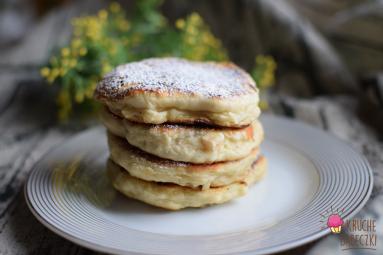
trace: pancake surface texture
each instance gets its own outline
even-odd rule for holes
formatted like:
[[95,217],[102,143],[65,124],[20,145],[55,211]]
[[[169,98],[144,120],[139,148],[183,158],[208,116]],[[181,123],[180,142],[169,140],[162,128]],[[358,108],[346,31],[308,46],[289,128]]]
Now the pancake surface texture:
[[171,124],[161,124],[157,125],[136,123],[120,118],[104,108],[101,114],[101,119],[103,123],[109,131],[118,136],[123,137],[132,145],[139,148],[144,151],[162,158],[178,161],[197,163],[208,163],[235,160],[240,159],[250,154],[253,149],[259,146],[263,139],[263,130],[259,121],[255,121],[246,127],[242,128],[215,128],[203,126],[194,126]]
[[222,162],[218,162],[210,164],[197,164],[181,162],[163,159],[144,152],[130,145],[123,139],[108,133],[108,142],[110,150],[110,156],[113,161],[122,167],[133,176],[147,181],[166,182],[174,183],[182,186],[195,187],[201,186],[205,189],[212,187],[223,186],[243,179],[247,175],[252,164],[259,157],[259,153],[258,149],[254,149],[250,154],[243,158],[238,160]]
[[111,111],[120,116],[129,120],[142,123],[161,124],[166,122],[177,123],[201,123],[231,127],[240,127],[251,124],[259,115],[258,100],[259,102],[258,90],[253,80],[245,71],[233,64],[229,63],[197,62],[174,58],[154,58],[119,66],[105,77],[98,85],[95,92],[95,98],[108,106]]
[[223,203],[246,194],[249,185],[263,177],[266,170],[266,162],[264,158],[259,162],[253,165],[251,170],[248,174],[242,181],[233,183],[228,185],[214,188],[210,188],[206,190],[197,189],[166,183],[159,183],[141,180],[132,176],[111,160],[108,161],[108,175],[109,175],[114,187],[122,193],[127,196],[155,206],[171,210],[178,210],[187,207],[202,207],[213,204],[218,204]]

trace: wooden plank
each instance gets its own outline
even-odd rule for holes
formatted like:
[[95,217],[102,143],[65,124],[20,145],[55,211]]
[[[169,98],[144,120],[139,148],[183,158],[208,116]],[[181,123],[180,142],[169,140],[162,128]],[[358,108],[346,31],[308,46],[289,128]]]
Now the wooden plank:
[[[56,11],[36,26],[22,45],[7,53],[0,61],[0,217],[0,254],[98,254],[89,250],[78,246],[58,236],[46,228],[36,220],[28,209],[23,198],[23,185],[32,166],[50,149],[63,141],[76,132],[74,128],[62,128],[55,123],[55,103],[51,93],[38,79],[38,67],[47,57],[52,47],[65,41],[70,31],[68,20],[72,17],[84,12],[91,12],[98,9],[103,4],[98,1],[76,1],[76,6],[68,6]],[[383,209],[383,144],[379,142],[375,133],[360,121],[355,114],[356,100],[349,97],[325,97],[308,100],[297,99],[292,97],[278,97],[269,99],[274,111],[297,119],[326,130],[351,144],[360,152],[366,156],[374,169],[375,185],[373,197],[359,215],[372,215],[381,222]],[[288,252],[285,254],[300,254],[304,253],[315,254],[333,254],[339,250],[339,241],[332,237],[328,237],[321,241],[310,244]],[[262,48],[262,44],[249,34],[249,47],[253,44],[258,51]],[[256,32],[260,31],[255,21],[246,27],[246,31]],[[230,13],[230,8],[217,15],[236,19],[235,13]],[[254,21],[251,17],[253,13],[248,7],[245,17],[246,22]],[[238,31],[234,34],[237,38],[242,32]],[[382,239],[381,232],[378,239]]]

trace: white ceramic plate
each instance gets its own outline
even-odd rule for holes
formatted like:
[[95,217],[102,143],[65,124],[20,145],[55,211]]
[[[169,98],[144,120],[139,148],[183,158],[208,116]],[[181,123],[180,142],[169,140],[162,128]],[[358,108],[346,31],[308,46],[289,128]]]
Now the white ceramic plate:
[[338,139],[310,126],[287,119],[265,115],[261,118],[267,135],[261,149],[269,161],[268,173],[265,179],[251,188],[248,195],[226,204],[200,209],[189,209],[172,212],[153,207],[127,198],[114,191],[105,175],[105,164],[108,154],[104,128],[97,128],[81,133],[50,152],[36,165],[30,175],[25,188],[26,199],[32,212],[46,226],[58,234],[78,244],[96,250],[112,253],[126,254],[137,253],[162,254],[214,254],[237,253],[259,254],[277,252],[298,246],[328,234],[330,230],[326,227],[326,217],[333,213],[339,213],[344,220],[349,218],[362,208],[370,195],[373,184],[371,169],[364,158]]

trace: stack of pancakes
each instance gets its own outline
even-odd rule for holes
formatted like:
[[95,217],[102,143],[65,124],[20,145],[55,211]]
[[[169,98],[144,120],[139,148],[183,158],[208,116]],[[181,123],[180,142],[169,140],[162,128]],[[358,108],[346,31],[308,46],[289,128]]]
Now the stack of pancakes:
[[258,91],[254,82],[248,74],[238,67],[230,63],[197,62],[174,58],[154,58],[119,66],[103,78],[96,88],[95,98],[104,105],[101,116],[101,120],[108,130],[108,141],[110,152],[108,163],[108,172],[115,188],[126,195],[153,205],[173,210],[189,207],[201,207],[206,205],[223,203],[245,194],[249,185],[260,179],[266,171],[266,159],[260,155],[259,146],[263,139],[263,130],[258,118],[260,111],[258,107]]

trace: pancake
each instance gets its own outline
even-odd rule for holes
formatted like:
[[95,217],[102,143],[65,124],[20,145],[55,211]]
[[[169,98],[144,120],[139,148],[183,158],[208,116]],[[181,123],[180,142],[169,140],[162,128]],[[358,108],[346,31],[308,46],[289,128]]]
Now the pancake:
[[247,73],[237,66],[231,63],[199,62],[173,58],[152,58],[119,66],[103,78],[97,86],[95,93],[95,99],[108,106],[111,111],[120,116],[132,121],[151,124],[174,123],[186,123],[191,124],[200,123],[230,127],[242,127],[250,124],[261,114],[258,106],[259,96],[255,83]]
[[128,121],[121,118],[108,111],[106,107],[102,110],[101,117],[102,121],[109,131],[118,136],[125,137],[130,144],[144,151],[162,158],[178,161],[197,163],[209,163],[223,161],[236,160],[245,157],[255,148],[259,146],[263,139],[263,130],[259,121],[255,121],[246,127],[242,128],[215,128],[198,125],[193,126],[174,124],[161,124],[157,125],[149,124],[144,124]]
[[259,157],[259,151],[256,147],[249,155],[241,159],[233,161],[220,162],[209,164],[196,164],[163,159],[142,151],[137,148],[130,145],[127,141],[108,132],[108,141],[110,152],[110,158],[116,163],[128,171],[131,176],[148,181],[175,183],[182,186],[194,187],[202,186],[204,190],[211,187],[224,186],[242,179],[246,176],[252,164]]
[[127,172],[111,160],[108,161],[108,174],[115,188],[128,197],[142,201],[149,204],[171,210],[178,210],[187,207],[202,207],[213,204],[220,204],[244,195],[246,194],[249,185],[262,178],[266,171],[266,160],[263,158],[255,164],[252,165],[252,169],[243,180],[224,186],[206,189],[206,190],[190,188],[168,183],[159,183],[141,180],[132,176]]

